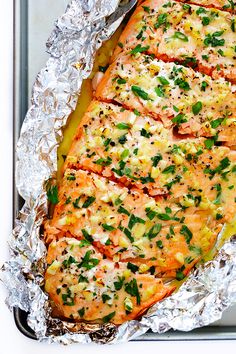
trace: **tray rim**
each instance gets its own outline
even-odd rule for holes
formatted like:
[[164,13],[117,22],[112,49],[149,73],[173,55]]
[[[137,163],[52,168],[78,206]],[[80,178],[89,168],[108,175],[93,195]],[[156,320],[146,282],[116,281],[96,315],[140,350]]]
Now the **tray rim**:
[[[28,91],[27,72],[28,60],[27,56],[28,52],[28,43],[27,39],[28,23],[28,0],[14,0],[13,11],[14,20],[13,23],[13,44],[14,48],[13,73],[13,149],[13,174],[15,171],[15,164],[16,158],[15,153],[16,145],[20,130],[28,105]],[[234,326],[209,326],[196,329],[189,332],[184,332],[171,330],[162,334],[155,333],[150,331],[131,341],[197,341],[201,340],[205,341],[212,340],[236,340],[236,325]],[[13,311],[14,320],[17,328],[23,335],[33,340],[37,340],[35,333],[28,326],[26,321],[27,313],[19,308],[14,308]],[[13,228],[15,218],[23,203],[22,199],[19,195],[15,186],[15,178],[13,175]],[[24,95],[20,94],[24,91]]]

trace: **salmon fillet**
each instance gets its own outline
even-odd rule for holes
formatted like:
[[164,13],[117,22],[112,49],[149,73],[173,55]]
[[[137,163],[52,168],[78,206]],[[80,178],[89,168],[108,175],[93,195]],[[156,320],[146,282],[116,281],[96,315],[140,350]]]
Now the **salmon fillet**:
[[235,2],[226,0],[210,1],[200,0],[184,1],[151,0],[140,1],[120,39],[109,66],[104,75],[100,73],[94,77],[93,87],[98,86],[93,100],[78,127],[63,168],[63,177],[56,192],[55,205],[52,218],[44,223],[44,238],[48,248],[45,278],[45,291],[49,294],[54,316],[78,322],[103,323],[109,322],[119,325],[126,321],[138,318],[153,304],[171,294],[175,289],[172,280],[183,280],[197,262],[203,261],[208,252],[212,250],[225,223],[232,222],[236,211],[236,122],[235,113],[236,51]]
[[[93,101],[79,126],[65,163],[64,169],[70,168],[87,170],[119,182],[128,187],[133,187],[143,190],[152,196],[167,195],[169,201],[180,200],[184,203],[183,196],[188,196],[190,187],[198,191],[197,199],[216,210],[218,206],[216,202],[219,192],[215,186],[219,186],[222,198],[219,204],[222,210],[221,214],[230,221],[235,210],[235,199],[236,195],[234,186],[235,182],[235,176],[236,154],[227,147],[215,145],[214,139],[188,139],[180,140],[176,139],[171,130],[164,128],[161,122],[157,122],[147,116],[139,116],[132,112],[121,108],[112,104]],[[223,178],[225,171],[227,178]],[[217,172],[209,173],[208,170]],[[188,199],[187,203],[192,203]]]
[[226,142],[229,145],[234,145],[236,137],[235,128],[236,120],[235,87],[223,79],[214,80],[209,76],[196,72],[192,69],[171,63],[166,63],[149,56],[139,53],[134,59],[131,54],[122,54],[109,67],[97,88],[96,97],[102,100],[117,102],[128,108],[134,109],[143,114],[148,114],[156,119],[161,120],[166,128],[176,126],[180,134],[191,134],[197,136],[213,136],[218,134],[218,141]]
[[102,323],[111,322],[118,325],[128,320],[135,319],[145,312],[151,305],[167,296],[175,289],[174,286],[163,284],[162,280],[157,278],[149,272],[143,272],[136,268],[131,270],[128,268],[126,263],[113,262],[103,258],[101,254],[92,246],[86,246],[85,248],[83,243],[73,238],[63,238],[57,242],[52,242],[49,247],[47,258],[48,266],[45,276],[46,283],[45,286],[53,303],[54,312],[62,318],[69,318],[75,321],[100,322]]
[[124,261],[131,261],[138,264],[144,264],[148,267],[154,267],[156,274],[165,273],[165,276],[175,276],[181,266],[186,274],[201,256],[211,249],[222,226],[221,220],[216,216],[216,208],[206,208],[198,197],[198,191],[191,190],[191,199],[198,201],[197,206],[193,203],[187,202],[180,204],[181,198],[172,201],[162,198],[157,201],[139,191],[125,188],[87,171],[67,170],[59,191],[59,202],[56,206],[53,217],[45,226],[45,234],[46,242],[69,236],[91,243],[110,259]]
[[215,78],[222,76],[233,82],[236,82],[236,62],[235,49],[236,43],[235,20],[235,16],[229,13],[212,8],[203,8],[198,6],[192,5],[186,7],[186,4],[173,1],[163,0],[148,0],[138,6],[125,29],[121,35],[118,45],[113,56],[113,60],[121,51],[146,52],[153,54],[160,59],[172,60],[176,60],[192,66],[196,67],[206,74],[211,75]]

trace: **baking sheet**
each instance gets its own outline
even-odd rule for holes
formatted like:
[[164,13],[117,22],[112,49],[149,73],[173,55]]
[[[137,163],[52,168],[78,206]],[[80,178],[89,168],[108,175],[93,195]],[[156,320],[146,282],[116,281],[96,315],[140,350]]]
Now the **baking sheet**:
[[[14,87],[15,94],[14,97],[14,127],[14,137],[15,143],[18,138],[20,127],[28,107],[31,94],[31,88],[38,72],[44,65],[48,57],[45,48],[45,44],[52,28],[54,22],[59,15],[64,12],[66,6],[70,0],[15,0],[15,64]],[[222,319],[214,324],[215,327],[208,327],[188,333],[183,333],[177,332],[173,333],[169,332],[164,335],[159,335],[150,333],[140,338],[145,340],[176,339],[184,340],[191,339],[229,339],[236,338],[236,305],[231,310],[226,311]],[[25,325],[26,323],[25,318],[21,311],[15,311],[15,318],[19,329],[23,331],[24,329],[27,336],[28,330]],[[14,207],[15,216],[22,203],[15,190]]]

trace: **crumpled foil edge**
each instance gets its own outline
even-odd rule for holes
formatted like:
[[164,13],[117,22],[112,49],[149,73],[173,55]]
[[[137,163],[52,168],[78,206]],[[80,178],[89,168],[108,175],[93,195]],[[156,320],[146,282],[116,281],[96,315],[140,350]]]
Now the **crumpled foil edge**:
[[170,329],[188,331],[198,327],[205,326],[221,318],[223,311],[236,302],[236,242],[234,237],[223,246],[215,259],[201,266],[192,273],[176,293],[159,303],[154,305],[140,321],[129,321],[118,327],[111,324],[103,325],[75,324],[52,318],[48,297],[42,290],[44,279],[46,247],[40,238],[40,227],[47,213],[47,200],[45,188],[45,181],[55,174],[57,167],[57,148],[63,136],[62,128],[66,125],[68,116],[75,108],[82,81],[89,76],[92,70],[95,53],[102,43],[112,35],[123,19],[126,12],[135,4],[136,0],[124,1],[112,0],[108,2],[104,0],[72,0],[65,13],[57,21],[47,46],[50,57],[46,65],[37,76],[32,95],[32,105],[25,118],[17,146],[16,183],[19,193],[25,200],[25,204],[19,214],[9,242],[10,258],[2,267],[2,280],[9,292],[6,302],[10,309],[17,307],[29,313],[28,324],[35,332],[38,339],[45,342],[74,343],[88,343],[93,341],[99,343],[113,343],[124,342],[136,338],[150,329],[154,332],[163,333]]

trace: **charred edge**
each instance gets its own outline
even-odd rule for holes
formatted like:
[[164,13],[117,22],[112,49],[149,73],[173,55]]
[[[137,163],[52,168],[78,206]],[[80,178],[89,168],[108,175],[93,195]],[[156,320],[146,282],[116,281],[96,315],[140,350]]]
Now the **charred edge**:
[[215,6],[214,4],[210,5],[207,5],[199,4],[199,2],[193,0],[189,1],[179,0],[175,0],[175,1],[183,4],[188,3],[186,4],[194,5],[209,9],[215,9],[219,10],[223,12],[228,12],[234,14],[235,14],[236,10],[232,10],[231,8],[227,8],[223,9],[223,8],[219,6]]

